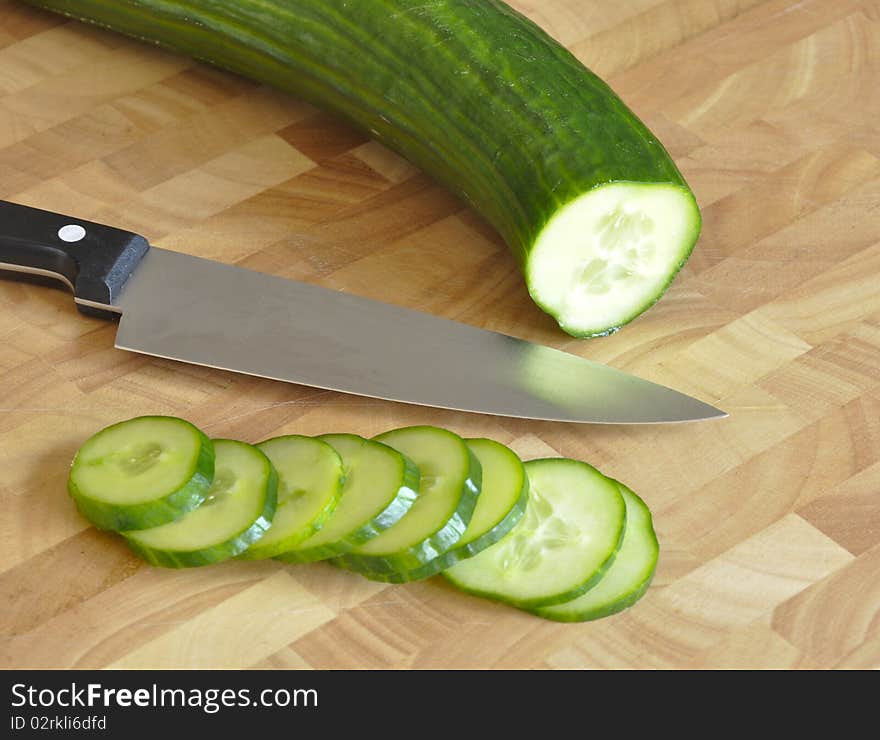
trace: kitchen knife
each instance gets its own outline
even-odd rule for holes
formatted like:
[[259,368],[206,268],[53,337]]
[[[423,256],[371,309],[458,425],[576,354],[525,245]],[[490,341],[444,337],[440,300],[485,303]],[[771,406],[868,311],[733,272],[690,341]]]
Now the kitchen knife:
[[360,395],[485,414],[559,421],[606,423],[645,423],[676,422],[723,417],[726,413],[687,395],[561,351],[419,312],[340,292],[150,246],[144,237],[116,228],[0,200],[0,269],[44,275],[63,280],[72,290],[78,307],[85,313],[120,317],[115,347],[150,355]]

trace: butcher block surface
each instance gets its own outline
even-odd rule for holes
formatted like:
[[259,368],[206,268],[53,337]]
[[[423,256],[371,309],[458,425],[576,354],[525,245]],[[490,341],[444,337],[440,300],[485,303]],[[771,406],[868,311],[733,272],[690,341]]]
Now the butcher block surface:
[[[513,2],[607,80],[667,146],[696,193],[704,218],[703,234],[690,261],[659,304],[614,336],[593,340],[572,340],[530,301],[513,260],[493,230],[448,192],[398,157],[333,117],[286,95],[140,43],[7,0],[0,0],[0,197],[138,231],[160,246],[404,305],[560,348],[687,392],[730,412],[723,421],[639,427],[577,425],[496,418],[372,400],[145,357],[113,349],[115,325],[77,313],[67,290],[2,277],[0,287],[0,666],[71,668],[877,668],[880,664],[880,4],[875,0],[520,0]],[[135,557],[119,538],[88,526],[65,492],[69,462],[80,443],[105,425],[140,414],[170,414],[190,419],[211,435],[255,442],[282,433],[352,432],[367,436],[409,424],[435,424],[508,444],[525,458],[561,455],[585,460],[639,492],[653,511],[662,551],[654,583],[642,601],[619,615],[591,623],[559,624],[458,592],[440,577],[405,585],[381,585],[323,563],[235,562],[177,572],[154,568]]]

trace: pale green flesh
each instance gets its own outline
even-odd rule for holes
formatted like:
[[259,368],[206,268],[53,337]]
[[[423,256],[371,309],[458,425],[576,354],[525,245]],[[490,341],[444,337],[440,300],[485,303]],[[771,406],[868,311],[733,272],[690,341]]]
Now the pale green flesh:
[[250,445],[230,440],[216,440],[214,444],[216,456],[215,478],[205,500],[199,507],[172,522],[153,528],[124,533],[127,539],[146,549],[168,552],[192,552],[217,546],[237,536],[264,513],[267,483],[271,473],[271,467],[265,457]]
[[585,621],[610,615],[619,611],[635,602],[645,592],[655,570],[659,549],[649,509],[636,494],[626,487],[617,483],[626,503],[627,515],[625,534],[621,547],[610,567],[598,584],[573,600],[534,610],[539,616],[559,621]]
[[610,564],[620,545],[625,525],[626,508],[621,494],[615,484],[586,463],[560,458],[531,461],[525,464],[530,483],[529,501],[524,516],[506,537],[475,556],[460,562],[444,572],[453,583],[464,590],[524,607],[537,607],[571,600],[588,589]]
[[528,258],[526,269],[531,294],[539,305],[557,318],[563,329],[577,336],[590,336],[609,333],[609,328],[622,326],[657,300],[688,256],[700,227],[700,214],[689,190],[673,184],[614,182],[591,189],[556,212],[541,231]]
[[[335,545],[338,552],[346,551],[358,543],[344,540],[362,535],[365,540],[370,539],[393,524],[403,516],[417,495],[418,480],[416,471],[400,453],[386,445],[351,434],[329,434],[318,437],[335,449],[342,459],[344,467],[344,485],[339,503],[323,527],[316,533],[291,550],[281,554],[283,560],[286,555],[294,556],[301,552],[322,550],[322,557],[330,557],[330,552],[322,549]],[[365,532],[371,528],[371,537]]]
[[[467,483],[471,465],[467,447],[457,435],[430,427],[396,430],[379,436],[375,439],[398,450],[412,460],[420,470],[420,483],[418,496],[409,510],[400,521],[372,540],[354,549],[354,553],[372,556],[389,556],[417,545],[443,527],[455,514]],[[460,535],[467,525],[462,523]]]
[[141,417],[107,428],[87,441],[78,452],[71,473],[71,481],[78,494],[103,503],[126,505],[139,504],[161,499],[186,485],[195,472],[202,443],[200,432],[188,422],[170,417]]
[[278,473],[278,500],[275,516],[268,532],[241,556],[247,559],[268,558],[293,547],[319,530],[337,504],[342,489],[343,469],[341,458],[331,446],[317,439],[299,435],[286,435],[262,442],[258,446],[271,460]]
[[[472,544],[476,540],[485,536],[502,523],[516,508],[520,501],[527,501],[528,481],[522,461],[513,451],[501,444],[488,439],[469,439],[465,441],[480,461],[482,469],[482,486],[472,518],[466,530],[456,545],[456,549]],[[521,513],[509,527],[519,520]]]

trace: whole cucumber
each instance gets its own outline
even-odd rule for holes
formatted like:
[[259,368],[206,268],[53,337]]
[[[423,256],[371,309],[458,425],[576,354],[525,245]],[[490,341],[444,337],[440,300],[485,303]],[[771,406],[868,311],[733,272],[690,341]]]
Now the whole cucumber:
[[532,299],[573,336],[596,336],[614,332],[657,301],[692,251],[700,230],[700,214],[691,191],[663,146],[608,86],[534,23],[498,0],[40,0],[27,2],[147,40],[287,91],[337,113],[405,157],[457,193],[499,231],[519,261]]

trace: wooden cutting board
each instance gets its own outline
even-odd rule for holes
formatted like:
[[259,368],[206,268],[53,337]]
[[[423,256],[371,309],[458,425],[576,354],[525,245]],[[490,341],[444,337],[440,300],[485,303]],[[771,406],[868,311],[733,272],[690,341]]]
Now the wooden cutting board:
[[[78,314],[67,292],[3,279],[0,284],[0,659],[2,667],[186,667],[337,668],[462,667],[877,667],[880,663],[880,89],[880,4],[875,0],[518,0],[514,2],[611,83],[668,147],[698,195],[706,225],[693,257],[662,301],[616,336],[589,341],[570,339],[530,302],[512,260],[492,229],[413,167],[333,118],[286,96],[185,59],[6,0],[0,0],[0,197],[143,232],[157,245],[394,302],[551,345],[687,391],[730,412],[721,422],[653,427],[599,427],[509,420],[374,401],[146,358],[113,349],[114,326]],[[67,466],[79,443],[104,425],[146,412],[185,416],[214,436],[256,441],[279,433],[353,432],[368,436],[403,424],[430,423],[508,443],[525,457],[559,454],[588,460],[641,493],[653,510],[663,553],[653,587],[635,608],[599,622],[563,626],[457,592],[439,578],[403,586],[377,584],[324,564],[234,563],[178,573],[145,566],[116,538],[86,526],[64,491]]]

